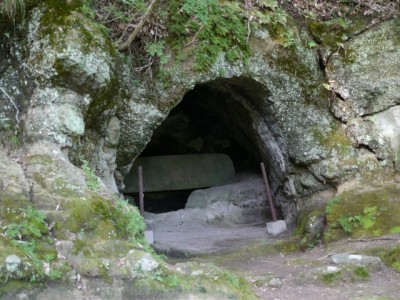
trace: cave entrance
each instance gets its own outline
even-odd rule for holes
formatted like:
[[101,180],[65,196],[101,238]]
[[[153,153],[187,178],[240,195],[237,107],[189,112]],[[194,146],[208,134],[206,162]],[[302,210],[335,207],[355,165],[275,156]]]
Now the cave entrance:
[[[274,138],[272,132],[267,132],[271,124],[271,114],[268,103],[269,93],[265,87],[252,79],[243,77],[226,79],[221,78],[205,83],[196,85],[193,89],[185,94],[182,100],[171,112],[161,125],[155,130],[151,140],[138,158],[178,155],[222,154],[230,158],[234,166],[235,174],[227,184],[232,184],[253,176],[260,176],[259,162],[264,161],[271,167],[269,176],[273,176],[274,162],[269,153],[273,147],[265,147],[269,144],[269,139]],[[179,189],[151,191],[146,191],[146,172],[144,168],[145,204],[145,211],[153,213],[163,213],[186,208],[188,196],[198,187],[183,187]],[[138,184],[128,175],[125,180],[126,190],[134,199],[138,199],[137,194],[128,192],[133,190],[128,187]],[[137,173],[134,166],[130,173]],[[255,199],[261,195],[250,196],[248,197]],[[214,186],[220,184],[211,184],[203,188]],[[195,173],[199,170],[194,168],[191,172]],[[202,174],[202,176],[210,176],[213,174]],[[241,193],[248,193],[248,191],[237,191]],[[262,181],[260,183],[263,192]]]

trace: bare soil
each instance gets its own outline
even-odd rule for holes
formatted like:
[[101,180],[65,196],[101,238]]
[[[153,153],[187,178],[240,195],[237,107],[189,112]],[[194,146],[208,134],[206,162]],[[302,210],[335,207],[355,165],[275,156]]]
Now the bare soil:
[[361,275],[356,272],[357,266],[339,266],[342,270],[334,275],[325,275],[328,266],[337,267],[330,258],[333,253],[368,254],[371,249],[380,247],[389,248],[400,243],[400,235],[371,240],[346,240],[326,245],[322,245],[306,251],[296,251],[285,255],[285,248],[281,245],[289,245],[290,232],[276,237],[267,236],[264,223],[232,227],[194,226],[176,231],[171,228],[164,228],[163,232],[155,232],[155,248],[169,256],[169,263],[192,261],[210,262],[220,267],[231,271],[246,278],[254,287],[255,294],[261,299],[284,300],[357,299],[400,299],[400,274],[382,264],[378,266],[365,268],[366,272]]

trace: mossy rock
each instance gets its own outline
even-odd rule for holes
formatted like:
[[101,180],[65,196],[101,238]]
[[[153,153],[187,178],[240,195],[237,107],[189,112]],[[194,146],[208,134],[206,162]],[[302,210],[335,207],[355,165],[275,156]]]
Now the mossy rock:
[[400,245],[397,245],[390,248],[384,247],[375,248],[368,251],[369,254],[379,256],[384,263],[389,267],[393,267],[396,271],[400,273]]
[[94,196],[86,200],[76,200],[70,201],[65,210],[66,214],[65,228],[69,231],[74,233],[78,233],[82,232],[90,237],[96,237],[100,239],[120,239],[134,241],[143,238],[144,226],[144,222],[136,207],[129,205],[122,200],[113,201],[98,196]]
[[308,27],[311,33],[318,43],[322,45],[325,48],[331,51],[338,49],[341,43],[345,42],[353,36],[358,33],[365,29],[372,17],[358,16],[353,16],[349,18],[337,18],[329,20],[325,22],[317,21],[313,21],[309,22]]
[[177,264],[173,271],[164,269],[150,277],[138,279],[134,283],[134,293],[127,298],[133,298],[137,297],[141,299],[174,299],[184,297],[186,294],[189,300],[191,294],[202,298],[220,299],[257,299],[252,290],[252,288],[246,280],[227,271],[224,271],[212,265],[192,262],[191,263]]
[[311,248],[313,247],[322,241],[325,227],[326,219],[325,212],[320,209],[318,210],[313,210],[309,212],[304,212],[299,214],[297,222],[298,225],[297,230],[298,234],[302,237],[301,242],[301,246],[304,248]]
[[327,268],[323,269],[317,276],[317,280],[327,285],[335,286],[344,283],[368,282],[370,278],[370,272],[373,271],[364,266],[347,266],[339,268],[337,271],[333,271],[327,272]]
[[399,184],[371,185],[367,187],[365,186],[349,191],[345,192],[337,197],[330,200],[326,208],[328,229],[325,235],[326,240],[333,240],[350,235],[356,237],[374,237],[392,233],[397,228],[400,226],[400,220],[398,217],[400,213],[400,203],[398,196],[400,193],[400,188]]

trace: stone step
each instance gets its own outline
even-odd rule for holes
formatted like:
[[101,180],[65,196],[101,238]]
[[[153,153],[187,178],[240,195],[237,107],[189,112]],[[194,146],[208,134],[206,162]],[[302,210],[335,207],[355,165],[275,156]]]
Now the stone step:
[[230,157],[224,154],[189,154],[187,155],[173,155],[163,156],[141,157],[136,159],[130,171],[124,180],[125,188],[124,193],[134,193],[138,192],[138,166],[142,166],[143,170],[144,192],[180,190],[203,188],[226,184],[231,182],[235,174],[234,166]]

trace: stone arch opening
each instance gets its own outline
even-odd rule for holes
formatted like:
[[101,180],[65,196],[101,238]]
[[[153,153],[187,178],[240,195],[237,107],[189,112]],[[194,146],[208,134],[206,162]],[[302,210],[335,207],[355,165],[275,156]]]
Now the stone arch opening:
[[[285,171],[285,160],[279,138],[279,129],[276,122],[273,104],[270,98],[270,93],[265,86],[250,78],[244,77],[236,77],[232,78],[220,78],[196,85],[193,89],[187,92],[179,104],[174,108],[163,122],[154,132],[151,140],[138,158],[171,155],[206,154],[224,154],[230,157],[233,163],[236,174],[229,183],[234,183],[254,177],[260,178],[261,174],[259,164],[263,160],[266,164],[274,196],[280,194],[281,185]],[[197,188],[182,188],[182,190],[149,192],[145,194],[145,211],[159,213],[172,211],[187,207],[188,196]],[[136,184],[129,175],[125,179],[126,193],[132,191],[129,186]],[[130,173],[136,173],[135,164]],[[262,181],[259,188],[263,190]],[[133,198],[138,199],[134,193]]]

